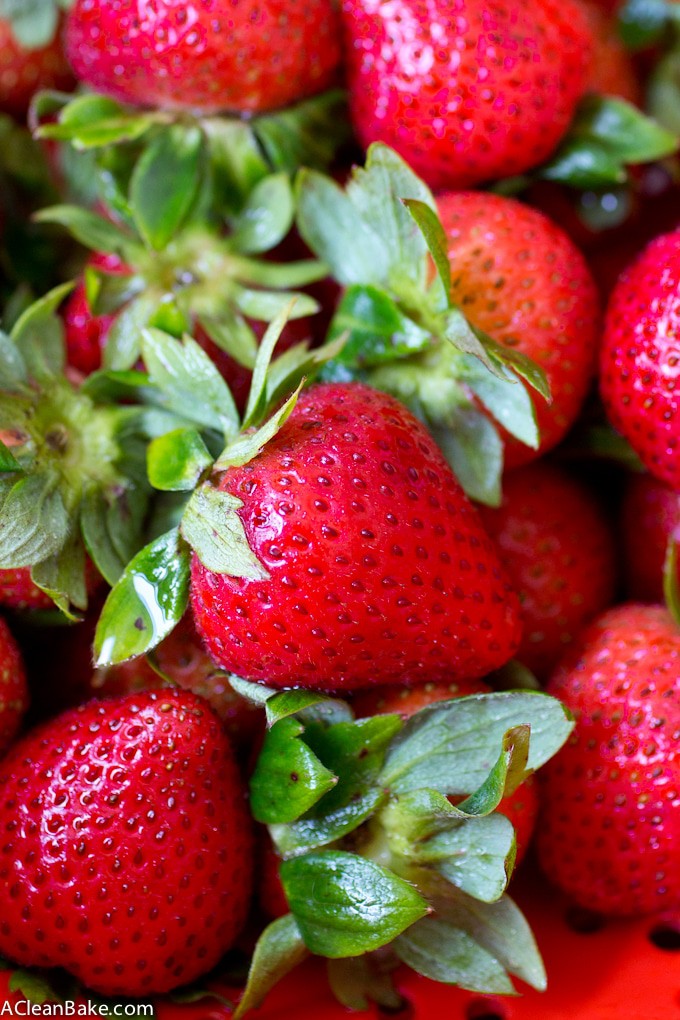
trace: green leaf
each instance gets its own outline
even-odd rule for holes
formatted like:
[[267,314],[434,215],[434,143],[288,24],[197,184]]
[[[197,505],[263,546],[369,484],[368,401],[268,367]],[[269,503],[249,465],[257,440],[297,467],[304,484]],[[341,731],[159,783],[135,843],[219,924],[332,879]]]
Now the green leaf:
[[312,953],[333,958],[356,956],[383,947],[429,911],[427,903],[414,887],[374,861],[341,851],[320,851],[282,862],[280,869],[281,879],[287,899],[306,945]]
[[219,317],[199,316],[199,324],[215,345],[227,353],[240,365],[250,370],[253,368],[258,350],[258,342],[255,334],[243,317],[230,310],[221,309]]
[[394,950],[401,960],[418,973],[438,982],[460,986],[469,990],[485,993],[511,994],[514,990],[505,970],[495,957],[464,931],[437,917],[428,917],[414,925],[394,942]]
[[0,330],[0,390],[13,393],[26,391],[29,378],[27,365],[20,351],[7,334]]
[[187,419],[205,427],[218,429],[228,436],[236,434],[239,429],[239,417],[233,399],[226,383],[209,357],[193,339],[187,336],[181,341],[157,329],[149,328],[142,331],[142,354],[150,379],[163,393],[167,407]]
[[526,382],[549,403],[551,402],[550,386],[544,370],[530,358],[514,348],[498,343],[486,334],[476,331],[490,357],[495,361],[514,370],[517,375]]
[[273,167],[292,175],[302,166],[324,169],[330,165],[339,149],[352,138],[345,94],[339,90],[332,90],[271,114],[260,116],[253,121],[253,128],[261,145]]
[[63,107],[56,122],[52,121],[41,125],[37,132],[37,137],[45,139],[71,141],[75,148],[81,150],[98,148],[136,140],[148,131],[156,120],[153,114],[129,110],[112,100],[97,94],[84,94],[73,99]]
[[591,189],[620,184],[626,181],[627,174],[619,159],[604,146],[596,142],[589,140],[567,138],[562,144],[553,158],[541,167],[539,173],[542,178],[580,189]]
[[[48,978],[42,974],[22,969],[12,968],[12,973],[9,978],[7,986],[10,993],[20,993],[29,1003],[40,1006],[50,1003],[62,1003],[63,1001],[61,997],[52,986]],[[46,1010],[43,1015],[50,1015]]]
[[192,495],[184,512],[180,528],[183,538],[195,552],[202,564],[212,572],[250,580],[267,580],[270,576],[250,547],[243,524],[237,512],[243,505],[241,500],[206,483],[200,486]]
[[79,534],[70,535],[67,542],[58,553],[34,565],[31,571],[31,580],[40,588],[47,593],[61,611],[69,618],[76,619],[70,607],[74,606],[80,610],[86,610],[88,603],[86,580],[86,565],[84,545]]
[[238,212],[257,183],[268,175],[269,169],[260,149],[251,123],[233,118],[217,117],[203,118],[202,125],[207,139],[209,164],[213,182],[217,207]]
[[234,287],[233,299],[236,306],[242,314],[257,321],[270,321],[283,310],[288,309],[288,319],[296,319],[303,318],[318,312],[319,308],[318,302],[306,294],[264,290],[241,287]]
[[432,341],[431,334],[417,325],[401,311],[395,301],[384,291],[376,287],[353,285],[346,289],[338,305],[328,333],[328,340],[333,341],[346,333],[348,338],[337,358],[338,363],[360,369],[367,368],[405,358],[428,348]]
[[313,718],[320,721],[335,722],[343,719],[349,721],[353,718],[352,713],[346,703],[330,698],[326,695],[302,689],[273,692],[265,701],[267,724],[271,726],[279,720],[294,715],[302,714],[305,719]]
[[675,531],[669,537],[666,550],[663,574],[663,583],[664,601],[674,621],[680,625],[680,581],[678,575],[680,564],[680,556],[678,548],[678,537]]
[[255,254],[268,251],[277,245],[288,233],[292,225],[294,217],[294,205],[291,184],[287,174],[280,173],[268,176],[256,184],[238,215],[232,221],[232,233],[229,239],[229,246],[235,250],[245,254]]
[[537,691],[491,693],[461,698],[426,707],[409,719],[389,750],[380,782],[396,793],[429,787],[447,795],[469,794],[481,786],[497,760],[506,732],[518,726],[530,726],[531,737],[528,770],[537,769],[560,748],[574,727],[570,712],[556,699]]
[[108,332],[103,354],[103,367],[115,371],[124,371],[133,367],[141,356],[142,344],[142,330],[146,327],[158,308],[162,295],[154,290],[145,290],[118,312]]
[[472,407],[463,406],[456,410],[449,427],[429,425],[431,432],[467,495],[474,500],[490,506],[499,506],[501,501],[501,478],[503,466],[503,445],[496,427],[485,414]]
[[110,221],[88,210],[69,205],[59,205],[43,209],[34,214],[34,218],[37,222],[58,224],[66,228],[78,242],[95,251],[124,255],[130,243],[134,243],[134,239]]
[[256,259],[234,254],[229,259],[235,278],[244,283],[270,288],[279,288],[283,289],[301,287],[323,279],[328,276],[328,269],[323,262],[314,259],[277,263],[262,259]]
[[669,8],[673,6],[666,0],[626,0],[623,4],[619,6],[616,12],[619,34],[627,49],[634,51],[647,48],[659,40],[667,26],[669,17]]
[[433,866],[450,883],[469,895],[485,902],[493,902],[499,899],[505,891],[514,866],[516,851],[515,834],[511,823],[503,814],[494,813],[484,816],[462,819],[413,848],[411,859],[421,864]]
[[233,1020],[238,1020],[250,1010],[258,1007],[273,987],[288,973],[304,960],[308,952],[293,916],[288,914],[272,922],[261,934],[255,947],[248,976],[247,984],[237,1008],[233,1015]]
[[463,354],[462,359],[461,378],[478,398],[497,422],[522,443],[534,449],[538,449],[540,438],[533,403],[525,386],[512,371],[503,367],[504,379],[490,372],[476,359]]
[[547,984],[545,969],[531,929],[522,913],[509,896],[505,895],[494,903],[484,903],[453,890],[445,899],[435,900],[436,913],[453,926],[464,931],[480,945],[495,957],[508,973],[519,978],[537,990],[544,991]]
[[496,374],[500,372],[498,364],[487,352],[485,337],[469,322],[459,308],[453,308],[446,315],[444,319],[444,329],[442,333],[442,338],[463,354],[471,355],[478,359],[488,371]]
[[112,665],[143,654],[155,647],[171,632],[184,613],[188,602],[190,563],[189,549],[182,544],[178,530],[173,529],[151,542],[136,555],[108,596],[96,630],[94,646],[97,666]]
[[678,138],[655,121],[641,112],[635,105],[618,97],[589,95],[580,103],[575,121],[569,132],[576,138],[593,139],[624,165],[645,163],[671,156],[678,148]]
[[17,321],[10,334],[11,339],[20,353],[30,376],[40,382],[46,382],[61,374],[65,363],[63,324],[61,319],[56,313],[56,309],[73,288],[73,284],[67,283],[55,288],[43,297],[30,305]]
[[250,806],[254,819],[269,824],[293,822],[307,811],[337,783],[336,776],[319,759],[303,740],[304,726],[297,718],[289,717],[278,721],[267,731],[261,751],[250,781]]
[[13,485],[0,508],[0,569],[30,566],[58,553],[66,541],[70,530],[70,520],[57,485],[58,480],[52,473],[40,472],[21,478]]
[[368,1010],[371,1002],[381,1006],[384,1012],[389,1015],[406,1011],[408,1005],[395,987],[391,972],[397,967],[398,961],[391,954],[385,960],[385,954],[379,953],[341,959],[327,960],[327,974],[330,988],[336,1000],[348,1010],[357,1011]]
[[458,809],[472,815],[486,815],[495,810],[505,796],[512,794],[527,777],[527,767],[530,745],[530,726],[520,725],[512,728],[503,735],[502,749],[496,764],[482,784],[477,790],[458,805]]
[[417,199],[404,199],[404,203],[420,228],[437,270],[443,289],[446,305],[451,306],[451,269],[448,251],[448,243],[444,229],[436,213],[430,205]]
[[200,183],[204,151],[204,136],[198,126],[177,123],[162,130],[144,150],[135,167],[130,184],[130,198],[135,221],[143,237],[152,248],[160,250],[169,242],[184,222],[196,199]]
[[194,429],[185,428],[172,431],[153,440],[147,451],[147,461],[149,480],[154,488],[166,491],[189,491],[194,489],[204,471],[213,464],[213,459],[201,437],[199,432]]
[[303,385],[304,379],[281,408],[276,412],[258,429],[254,432],[244,432],[237,439],[232,441],[220,455],[215,464],[216,470],[224,470],[230,467],[242,465],[252,460],[270,441],[280,430],[294,409]]
[[279,311],[268,327],[260,343],[253,369],[251,384],[247,403],[243,418],[243,430],[248,429],[258,422],[266,404],[266,386],[267,374],[274,350],[289,317],[293,302],[289,300],[288,305]]
[[21,465],[14,456],[9,448],[0,440],[0,473],[9,473],[9,474],[22,471]]
[[141,276],[133,275],[108,273],[91,266],[86,266],[84,274],[87,300],[94,315],[113,315],[145,290],[145,282]]
[[55,0],[0,0],[0,17],[5,22],[9,22],[12,33],[23,49],[29,50],[46,46],[54,39],[58,20],[58,10]]
[[100,573],[110,585],[114,585],[121,576],[130,557],[123,556],[112,539],[109,523],[110,505],[104,493],[99,488],[92,486],[83,496],[80,521],[83,537],[89,554]]

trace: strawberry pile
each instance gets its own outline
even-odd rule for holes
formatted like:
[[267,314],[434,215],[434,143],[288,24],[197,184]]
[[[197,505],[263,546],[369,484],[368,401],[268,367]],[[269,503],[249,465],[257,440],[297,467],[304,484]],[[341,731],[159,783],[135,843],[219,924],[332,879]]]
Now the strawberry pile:
[[331,991],[346,1008],[400,1010],[400,968],[479,994],[513,994],[517,980],[540,990],[550,981],[529,924],[511,895],[514,870],[543,874],[575,904],[608,917],[666,914],[680,909],[680,405],[680,197],[676,106],[677,18],[663,1],[651,13],[581,0],[304,0],[199,0],[0,0],[0,956],[12,973],[9,989],[32,1002],[191,1002],[229,989],[228,1016],[246,1016],[305,958],[325,959]]

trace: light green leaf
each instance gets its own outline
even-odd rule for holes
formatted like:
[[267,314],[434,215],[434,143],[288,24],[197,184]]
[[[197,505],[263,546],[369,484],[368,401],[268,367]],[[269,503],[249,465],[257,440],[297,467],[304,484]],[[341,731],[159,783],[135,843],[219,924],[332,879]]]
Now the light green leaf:
[[10,473],[20,472],[22,469],[21,465],[4,442],[0,441],[0,473]]
[[461,378],[479,399],[496,421],[521,442],[534,449],[538,449],[540,438],[533,403],[525,386],[512,371],[501,366],[505,379],[490,372],[478,360],[466,355],[462,355]]
[[303,385],[303,380],[281,408],[276,412],[258,429],[254,432],[244,432],[236,440],[232,441],[220,455],[215,464],[216,470],[225,470],[230,467],[237,466],[247,463],[257,456],[260,452],[280,430],[294,409]]
[[501,478],[503,466],[503,445],[496,428],[486,415],[472,407],[463,407],[458,408],[449,427],[430,426],[431,432],[464,490],[471,499],[492,506],[501,505]]
[[68,229],[74,238],[93,251],[114,253],[124,255],[129,245],[134,242],[134,238],[122,230],[110,221],[90,211],[76,206],[64,205],[56,205],[39,211],[33,216],[37,222],[58,224]]
[[446,984],[457,985],[472,991],[501,994],[512,994],[514,990],[505,970],[496,958],[464,931],[437,917],[428,917],[417,923],[395,941],[393,949],[401,960],[417,972],[433,980]]
[[165,491],[190,491],[194,489],[204,471],[213,464],[213,459],[198,431],[194,429],[183,428],[171,431],[153,440],[147,449],[147,464],[149,480],[154,488]]
[[286,172],[292,176],[302,166],[318,169],[327,168],[340,148],[352,138],[345,93],[339,90],[330,90],[279,111],[257,117],[253,123],[259,142],[273,167]]
[[194,492],[184,512],[180,528],[183,537],[195,552],[203,565],[212,572],[252,580],[267,580],[270,576],[249,546],[243,524],[237,512],[243,505],[241,500],[208,484],[203,484]]
[[184,613],[188,602],[190,563],[190,551],[181,541],[178,530],[173,529],[153,541],[136,555],[108,596],[96,630],[94,646],[97,666],[112,665],[143,654],[155,647],[171,632]]
[[56,314],[56,309],[73,288],[73,284],[67,283],[55,288],[28,307],[15,324],[10,335],[11,339],[20,353],[30,377],[40,382],[46,382],[61,374],[65,363],[64,336],[62,319]]
[[72,534],[58,553],[34,565],[31,570],[31,579],[39,588],[47,593],[61,611],[70,619],[77,619],[72,610],[72,605],[81,610],[86,610],[88,603],[85,568],[86,569],[85,551],[80,535]]
[[404,203],[418,225],[426,242],[439,276],[442,285],[445,302],[447,306],[451,306],[451,269],[448,251],[448,243],[444,229],[436,213],[430,205],[417,199],[404,199]]
[[266,379],[273,353],[292,310],[293,303],[289,298],[288,305],[279,311],[268,327],[260,343],[255,360],[248,400],[243,420],[243,430],[248,429],[258,422],[266,404]]
[[258,342],[255,334],[243,317],[230,310],[222,309],[218,317],[204,316],[199,317],[200,325],[214,344],[221,350],[226,352],[240,365],[250,370],[253,368],[257,354]]
[[13,393],[22,392],[26,390],[29,378],[26,363],[20,351],[7,334],[0,330],[0,390]]
[[0,569],[30,566],[58,553],[66,541],[70,530],[70,520],[57,485],[59,480],[51,473],[36,473],[20,479],[13,485],[0,508]]
[[246,986],[237,1008],[233,1014],[233,1020],[238,1020],[251,1010],[259,1006],[273,987],[288,973],[304,960],[308,952],[293,916],[288,914],[272,922],[261,934],[255,947],[250,967]]
[[281,242],[291,228],[294,217],[294,204],[290,180],[287,174],[281,173],[268,176],[256,184],[238,215],[232,221],[232,233],[229,238],[230,248],[245,254],[255,254],[268,251]]
[[338,305],[328,333],[328,340],[332,341],[346,333],[347,340],[337,358],[339,363],[361,370],[405,358],[424,350],[432,344],[431,334],[420,327],[402,312],[394,300],[384,291],[376,287],[352,285],[346,289]]
[[250,781],[250,808],[255,820],[271,825],[293,822],[316,804],[337,782],[337,776],[325,766],[304,740],[304,727],[301,721],[291,716],[279,720],[267,731],[262,748]]
[[503,814],[495,813],[484,816],[461,819],[446,830],[438,833],[425,842],[416,844],[410,858],[420,864],[433,866],[447,881],[469,895],[485,902],[493,902],[499,899],[505,891],[514,866],[516,854],[516,842],[512,824]]
[[142,331],[147,325],[157,309],[163,295],[153,290],[145,290],[117,313],[108,333],[103,353],[103,367],[115,371],[124,371],[133,367],[140,358],[142,346]]
[[319,304],[311,297],[303,293],[295,293],[246,288],[236,286],[233,292],[233,299],[236,306],[242,314],[257,321],[271,321],[285,308],[288,312],[288,318],[292,320],[306,317],[319,311]]

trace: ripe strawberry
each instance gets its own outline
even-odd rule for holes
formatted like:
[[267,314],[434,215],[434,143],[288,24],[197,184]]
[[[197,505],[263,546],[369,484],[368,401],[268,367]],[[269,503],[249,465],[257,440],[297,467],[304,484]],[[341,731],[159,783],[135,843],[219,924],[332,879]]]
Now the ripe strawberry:
[[0,826],[5,833],[0,858],[0,952],[22,965],[63,966],[91,988],[104,993],[138,995],[167,990],[208,971],[232,943],[243,922],[250,890],[251,831],[240,779],[220,723],[202,700],[187,692],[167,691],[92,703],[65,714],[33,731],[13,748],[0,770]]
[[204,0],[198,5],[182,0],[140,6],[135,0],[76,0],[66,24],[66,51],[74,71],[87,85],[116,99],[138,105],[216,112],[222,110],[252,113],[282,107],[324,90],[333,83],[339,59],[338,21],[331,0],[308,0],[293,7],[281,0],[234,4],[229,0]]
[[493,339],[530,357],[546,372],[553,400],[549,405],[538,396],[534,401],[541,439],[538,452],[506,435],[506,466],[516,466],[530,460],[558,444],[577,417],[594,371],[599,330],[597,290],[582,255],[562,230],[536,210],[508,198],[480,192],[440,194],[436,203],[448,238],[453,277],[452,296],[473,325],[489,333]]
[[584,2],[583,7],[591,29],[594,47],[589,80],[589,91],[608,96],[616,96],[637,105],[641,103],[641,89],[631,57],[618,34],[615,20],[599,6],[590,2]]
[[63,54],[60,40],[58,36],[45,46],[29,49],[24,48],[16,38],[8,21],[0,17],[0,110],[23,118],[34,94],[40,89],[49,88],[67,90],[72,87],[73,78]]
[[268,580],[245,580],[211,572],[193,556],[191,594],[196,626],[214,660],[237,675],[279,686],[300,686],[348,690],[368,684],[479,676],[509,660],[519,639],[516,602],[477,516],[427,431],[397,400],[360,384],[327,384],[306,392],[278,434],[251,462],[223,473],[218,487],[244,502],[238,513],[251,549],[269,575]]
[[373,0],[344,0],[343,7],[351,114],[361,145],[382,140],[400,153],[419,175],[435,189],[459,188],[523,172],[546,160],[565,132],[579,100],[586,90],[592,47],[591,31],[581,6],[573,0],[513,0],[510,4],[477,0],[400,0],[386,5]]
[[680,907],[680,795],[680,633],[665,608],[631,603],[613,609],[593,623],[563,661],[549,685],[549,692],[561,698],[575,715],[578,723],[571,739],[545,770],[544,805],[538,836],[539,857],[547,875],[581,905],[609,915],[635,915]]
[[0,754],[4,753],[15,738],[28,705],[28,692],[21,652],[6,622],[0,616]]
[[503,502],[500,508],[481,507],[482,521],[499,549],[502,561],[520,598],[524,626],[523,639],[517,654],[518,659],[541,678],[547,679],[566,649],[590,620],[613,602],[616,578],[616,552],[610,525],[597,501],[585,486],[557,467],[543,461],[508,474],[504,479]]
[[[465,680],[457,682],[446,682],[430,683],[414,688],[398,686],[390,686],[359,693],[351,702],[358,718],[379,714],[396,713],[406,720],[426,706],[458,697],[490,692],[491,688],[483,680]],[[539,809],[538,791],[533,778],[529,776],[513,793],[503,798],[497,809],[509,819],[515,830],[517,846],[516,866],[522,862],[532,838]],[[276,903],[272,892],[268,901]]]
[[[114,315],[106,314],[96,315],[92,312],[87,297],[85,280],[81,277],[66,303],[63,311],[66,351],[69,365],[87,376],[101,367],[103,350],[108,332],[114,320]],[[87,263],[104,271],[109,275],[125,275],[128,270],[116,254],[95,253]]]
[[159,675],[143,657],[115,666],[101,668],[90,674],[86,687],[80,693],[80,699],[95,696],[101,698],[167,687],[166,677],[180,687],[193,692],[206,700],[220,718],[232,743],[239,749],[251,748],[263,729],[264,717],[261,709],[237,694],[230,685],[226,677],[204,650],[196,633],[191,614],[187,613],[181,622],[155,650],[154,655]]
[[24,566],[23,568],[5,569],[0,570],[0,605],[15,610],[52,609],[54,604],[51,598],[31,581],[30,568]]
[[621,531],[626,589],[629,598],[643,602],[664,602],[663,577],[664,564],[669,538],[680,524],[680,495],[649,474],[630,475],[622,503]]
[[680,353],[676,333],[680,310],[680,230],[657,237],[620,277],[607,307],[601,357],[601,392],[610,421],[626,438],[650,472],[676,490],[680,489],[680,462],[677,452],[680,436],[680,419],[676,389],[680,373]]

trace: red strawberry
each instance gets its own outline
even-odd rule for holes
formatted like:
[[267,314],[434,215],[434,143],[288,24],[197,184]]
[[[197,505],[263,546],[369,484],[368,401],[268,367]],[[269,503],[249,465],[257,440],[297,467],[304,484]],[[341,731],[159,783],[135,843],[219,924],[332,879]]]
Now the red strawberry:
[[435,189],[468,187],[479,182],[517,174],[538,165],[549,156],[568,127],[577,103],[587,88],[592,42],[591,33],[582,8],[573,0],[512,0],[511,4],[496,0],[400,0],[387,4],[372,0],[344,0],[343,4],[351,114],[361,144],[382,141],[397,150],[423,179]]
[[4,753],[15,738],[28,705],[28,691],[21,653],[6,622],[0,616],[0,754]]
[[338,20],[331,0],[309,0],[292,6],[284,0],[264,0],[235,4],[230,0],[201,0],[200,4],[179,0],[166,0],[162,4],[140,3],[135,0],[76,0],[67,20],[66,52],[77,75],[94,89],[126,103],[211,112],[226,110],[250,113],[282,107],[324,90],[333,83],[339,59]]
[[621,529],[624,555],[623,559],[627,593],[629,598],[644,602],[662,602],[664,598],[663,585],[663,569],[669,538],[680,524],[680,495],[649,474],[630,475],[622,503]]
[[578,415],[594,370],[599,329],[597,292],[583,257],[563,231],[539,212],[512,199],[485,193],[445,193],[436,198],[440,216],[448,237],[453,276],[452,296],[473,325],[487,332],[494,339],[530,357],[545,370],[551,388],[552,404],[536,396],[534,400],[541,438],[538,452],[506,436],[506,466],[517,466],[550,449],[561,440]]
[[[358,718],[380,714],[397,713],[405,720],[428,705],[458,697],[490,692],[491,688],[482,679],[452,682],[429,683],[416,688],[392,686],[359,693],[351,702]],[[514,792],[503,799],[497,809],[509,819],[515,830],[517,849],[516,864],[522,863],[534,831],[539,805],[537,789],[533,777],[529,776]],[[273,891],[270,895],[274,903]]]
[[138,995],[167,990],[208,971],[233,942],[245,916],[250,889],[251,831],[241,781],[220,723],[202,700],[186,692],[166,691],[92,703],[65,714],[33,731],[13,748],[0,770],[0,828],[5,832],[0,855],[0,952],[22,965],[63,966],[91,988],[104,993]]
[[613,600],[616,577],[616,553],[610,525],[596,500],[586,487],[558,468],[543,461],[508,474],[504,479],[503,502],[500,508],[481,507],[483,524],[499,548],[502,561],[520,598],[525,629],[517,658],[542,678],[547,678],[568,646],[592,618],[608,607]]
[[8,21],[0,17],[0,110],[22,118],[33,96],[38,90],[46,88],[70,89],[74,82],[63,54],[60,40],[58,36],[45,46],[33,49],[25,49],[17,40]]
[[231,741],[237,748],[251,748],[262,730],[265,716],[260,708],[237,694],[230,685],[226,677],[204,650],[196,633],[191,614],[187,613],[181,622],[154,651],[154,657],[160,674],[154,670],[145,658],[139,658],[111,667],[100,668],[90,675],[86,689],[80,692],[81,697],[104,697],[167,687],[163,675],[182,688],[189,690],[205,699],[220,718]]
[[425,428],[395,399],[359,384],[328,384],[307,391],[275,438],[250,463],[224,472],[218,486],[244,502],[238,513],[252,551],[269,574],[268,580],[244,580],[210,572],[194,556],[191,583],[193,608],[197,627],[215,661],[240,676],[273,684],[350,690],[367,684],[479,676],[509,660],[519,639],[516,602],[499,567],[496,552],[479,523],[479,519]]
[[630,604],[613,609],[594,622],[562,663],[549,686],[549,692],[561,698],[576,716],[577,726],[568,743],[545,769],[544,806],[538,837],[540,860],[549,877],[585,908],[613,915],[635,915],[680,907],[680,673],[680,632],[663,607]]
[[637,105],[642,101],[641,89],[631,57],[618,34],[616,21],[597,4],[584,2],[583,7],[590,25],[594,47],[589,82],[589,91],[603,95],[619,97]]
[[[115,318],[113,315],[94,315],[87,299],[85,280],[80,279],[65,305],[63,312],[67,357],[69,365],[87,376],[101,367],[103,350],[108,332]],[[95,253],[87,264],[100,269],[110,275],[124,275],[129,271],[116,254]]]
[[677,333],[680,317],[680,230],[661,236],[651,242],[638,259],[621,275],[608,303],[601,356],[601,392],[610,421],[627,439],[650,472],[676,490],[680,489],[680,459],[677,452],[680,439],[680,417],[676,384],[680,379],[680,344]]
[[16,610],[49,609],[55,608],[51,598],[31,581],[30,567],[12,569],[7,568],[0,570],[0,605]]

